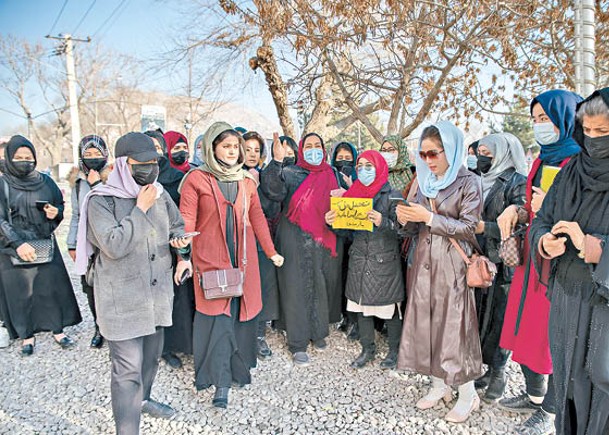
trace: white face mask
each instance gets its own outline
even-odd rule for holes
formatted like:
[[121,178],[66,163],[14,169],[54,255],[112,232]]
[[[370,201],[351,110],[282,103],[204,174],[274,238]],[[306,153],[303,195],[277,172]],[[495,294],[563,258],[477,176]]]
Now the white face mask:
[[554,130],[554,124],[551,122],[544,123],[537,123],[533,125],[533,129],[535,138],[537,142],[541,145],[547,145],[555,143],[559,140],[560,136],[561,135]]
[[477,168],[478,159],[476,155],[468,155],[467,158],[467,167],[472,170],[478,169]]
[[387,163],[389,169],[390,169],[396,166],[398,159],[398,155],[397,153],[389,152],[380,152],[380,153]]

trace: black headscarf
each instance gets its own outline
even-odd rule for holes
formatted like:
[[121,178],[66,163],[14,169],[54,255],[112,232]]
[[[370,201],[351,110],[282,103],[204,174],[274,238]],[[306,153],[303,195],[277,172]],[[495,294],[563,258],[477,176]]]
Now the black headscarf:
[[9,184],[16,189],[30,191],[36,190],[43,186],[45,182],[42,174],[35,170],[26,176],[20,176],[14,165],[13,160],[14,156],[18,149],[24,147],[29,149],[33,154],[35,162],[37,163],[36,151],[32,143],[24,137],[19,135],[14,135],[6,145],[5,154],[5,172],[4,177]]
[[[573,221],[578,222],[585,233],[609,234],[609,186],[609,158],[603,159],[594,159],[589,155],[584,146],[583,126],[580,122],[576,122],[574,137],[582,147],[582,152],[571,158],[570,162],[562,169],[559,175],[561,179],[560,190],[557,194],[559,199],[556,203],[555,217],[559,220]],[[578,111],[583,104],[595,97],[600,96],[609,108],[609,88],[604,88],[595,92],[577,106]]]
[[164,137],[162,133],[161,133],[157,130],[150,130],[143,133],[150,137],[156,139],[159,143],[163,151],[163,155],[167,156],[168,155],[168,151],[166,142]]

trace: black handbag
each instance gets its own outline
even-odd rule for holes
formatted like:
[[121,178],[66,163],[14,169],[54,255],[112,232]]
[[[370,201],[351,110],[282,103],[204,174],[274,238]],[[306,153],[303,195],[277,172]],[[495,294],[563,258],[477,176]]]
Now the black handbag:
[[[11,262],[14,266],[21,266],[38,265],[50,263],[53,259],[55,251],[55,239],[53,234],[48,238],[37,239],[31,240],[27,240],[26,243],[33,247],[36,253],[36,259],[32,261],[26,261],[24,260],[16,254],[10,256]],[[5,180],[3,180],[4,194],[5,194],[7,211],[7,220],[12,227],[12,220],[9,197],[9,187]]]

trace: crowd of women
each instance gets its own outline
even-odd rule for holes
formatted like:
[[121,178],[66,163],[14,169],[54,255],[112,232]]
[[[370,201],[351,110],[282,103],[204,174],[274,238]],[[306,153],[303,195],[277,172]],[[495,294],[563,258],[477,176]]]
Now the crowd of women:
[[[292,138],[275,134],[270,150],[260,134],[217,121],[195,142],[192,162],[186,138],[178,132],[129,133],[117,140],[112,164],[108,147],[100,136],[86,136],[81,140],[79,167],[72,172],[72,217],[67,244],[96,324],[90,347],[101,348],[106,340],[110,349],[112,405],[118,434],[138,433],[141,412],[170,419],[176,411],[150,398],[160,356],[177,370],[181,365],[179,354],[194,354],[196,389],[214,387],[213,406],[227,408],[230,389],[252,383],[250,369],[273,355],[265,337],[269,326],[283,331],[295,366],[312,364],[310,349],[326,350],[331,324],[338,324],[362,346],[349,365],[358,370],[377,359],[378,340],[385,335],[389,349],[379,364],[382,369],[406,370],[430,376],[430,389],[415,405],[421,411],[458,398],[444,418],[453,423],[465,422],[483,400],[510,411],[530,415],[516,430],[522,434],[609,434],[609,231],[609,87],[583,99],[570,91],[554,90],[535,96],[530,105],[534,134],[542,150],[529,172],[520,140],[508,133],[489,134],[466,148],[461,130],[446,120],[424,128],[413,159],[400,136],[386,137],[378,150],[359,151],[346,141],[329,149],[320,135],[310,132],[297,144]],[[58,345],[66,349],[76,345],[63,329],[81,322],[81,315],[54,233],[63,218],[64,204],[61,192],[51,178],[36,171],[36,149],[26,138],[14,135],[6,145],[0,187],[0,316],[13,339],[20,339],[24,357],[35,352],[35,334],[51,330]],[[334,229],[338,213],[331,209],[331,197],[372,199],[372,208],[365,217],[372,224],[372,231]],[[497,269],[490,287],[472,289],[467,277],[475,255],[484,255]],[[505,398],[507,361],[519,363],[525,382],[521,395]],[[548,190],[547,172],[557,174]]]

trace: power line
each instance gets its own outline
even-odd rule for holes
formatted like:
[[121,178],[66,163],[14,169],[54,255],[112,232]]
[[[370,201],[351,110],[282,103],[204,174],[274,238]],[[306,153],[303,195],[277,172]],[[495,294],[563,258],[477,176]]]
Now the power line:
[[93,34],[92,37],[94,37],[98,34],[100,30],[106,26],[106,25],[123,5],[125,4],[126,0],[121,0],[119,4],[117,6],[111,13],[108,17]]
[[68,0],[64,0],[64,2],[60,10],[58,15],[55,20],[50,30],[47,34],[50,35],[53,31],[59,20],[68,2]]
[[76,34],[77,31],[84,21],[92,9],[96,2],[96,0],[93,0],[91,4],[79,22],[76,27],[73,31],[72,34]]

